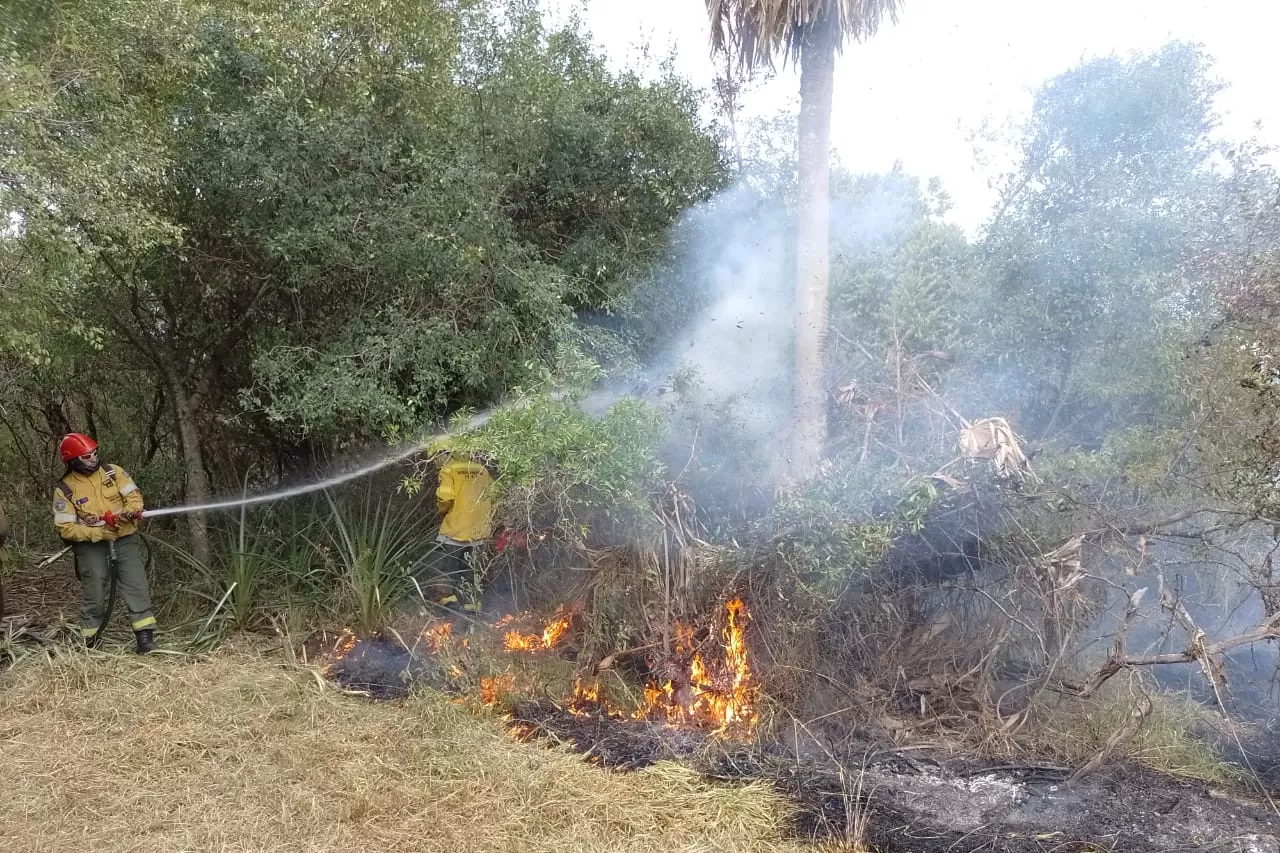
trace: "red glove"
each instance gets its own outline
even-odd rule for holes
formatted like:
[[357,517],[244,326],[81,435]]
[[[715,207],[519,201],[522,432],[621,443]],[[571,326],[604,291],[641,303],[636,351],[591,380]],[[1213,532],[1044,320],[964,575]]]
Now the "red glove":
[[142,511],[125,511],[118,514],[111,510],[108,510],[102,515],[102,519],[105,523],[107,527],[113,528],[117,527],[120,521],[131,522],[139,520],[143,515]]
[[523,530],[515,530],[508,528],[503,528],[498,534],[495,540],[495,549],[498,553],[502,553],[509,549],[528,549],[528,543],[527,532]]

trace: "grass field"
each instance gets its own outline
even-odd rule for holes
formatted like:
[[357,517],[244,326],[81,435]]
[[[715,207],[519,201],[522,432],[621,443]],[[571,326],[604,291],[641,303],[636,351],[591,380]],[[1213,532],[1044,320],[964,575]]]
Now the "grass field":
[[665,764],[632,774],[608,774],[565,752],[515,742],[493,716],[474,713],[442,696],[427,694],[384,705],[340,694],[308,670],[256,651],[227,649],[200,660],[101,653],[64,654],[52,662],[28,663],[0,676],[0,759],[5,787],[0,802],[0,851],[201,851],[461,851],[814,851],[813,845],[782,840],[788,808],[771,790],[757,786],[732,788],[707,785],[685,768]]

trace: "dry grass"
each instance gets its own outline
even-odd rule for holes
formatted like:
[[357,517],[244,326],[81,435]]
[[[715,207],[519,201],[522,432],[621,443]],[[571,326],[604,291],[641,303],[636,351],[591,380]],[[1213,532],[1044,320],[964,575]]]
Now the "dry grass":
[[[1211,711],[1189,700],[1173,696],[1156,694],[1151,697],[1152,709],[1138,730],[1118,744],[1115,753],[1117,757],[1124,756],[1175,776],[1217,784],[1227,784],[1240,781],[1240,770],[1220,758],[1213,745],[1204,739],[1204,730],[1211,728],[1214,716]],[[1090,760],[1116,732],[1121,731],[1137,700],[1117,689],[1088,703],[1066,703],[1046,721],[1046,732],[1052,739],[1056,748],[1069,760],[1079,763]]]
[[788,813],[785,805],[766,787],[711,787],[680,766],[662,766],[626,775],[604,773],[570,754],[514,742],[494,718],[475,715],[437,695],[421,695],[401,703],[378,705],[338,694],[307,671],[246,651],[222,651],[200,662],[76,653],[0,675],[0,764],[4,769],[4,792],[0,799],[0,850],[223,851],[653,851],[802,850],[804,845],[779,840]]

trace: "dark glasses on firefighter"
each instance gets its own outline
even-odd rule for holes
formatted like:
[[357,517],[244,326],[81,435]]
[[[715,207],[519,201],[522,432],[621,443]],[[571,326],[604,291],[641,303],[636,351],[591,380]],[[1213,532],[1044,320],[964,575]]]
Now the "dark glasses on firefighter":
[[88,453],[79,455],[77,458],[81,461],[88,462],[96,461],[98,457],[98,452],[95,450]]

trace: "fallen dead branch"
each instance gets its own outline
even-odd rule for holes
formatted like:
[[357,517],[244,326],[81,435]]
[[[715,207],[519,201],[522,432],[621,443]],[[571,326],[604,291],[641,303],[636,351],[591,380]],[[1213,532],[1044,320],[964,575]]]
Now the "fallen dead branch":
[[661,647],[664,644],[660,641],[653,643],[631,647],[610,653],[601,659],[594,667],[594,671],[599,672],[605,671],[611,669],[618,659],[640,652],[651,650]]
[[1248,632],[1211,643],[1205,642],[1204,632],[1193,626],[1187,649],[1180,652],[1146,655],[1129,655],[1123,653],[1123,634],[1118,642],[1119,648],[1099,669],[1089,681],[1083,684],[1062,684],[1068,691],[1081,698],[1087,698],[1095,694],[1104,683],[1122,670],[1145,666],[1199,662],[1216,691],[1223,682],[1222,665],[1217,657],[1235,648],[1269,640],[1280,640],[1280,613],[1276,613]]
[[1155,533],[1201,514],[1216,512],[1208,507],[1184,510],[1166,517],[1149,522],[1139,524],[1135,523],[1121,525],[1109,524],[1084,531],[1079,535],[1082,539],[1093,540],[1110,534],[1120,537],[1147,535]]

